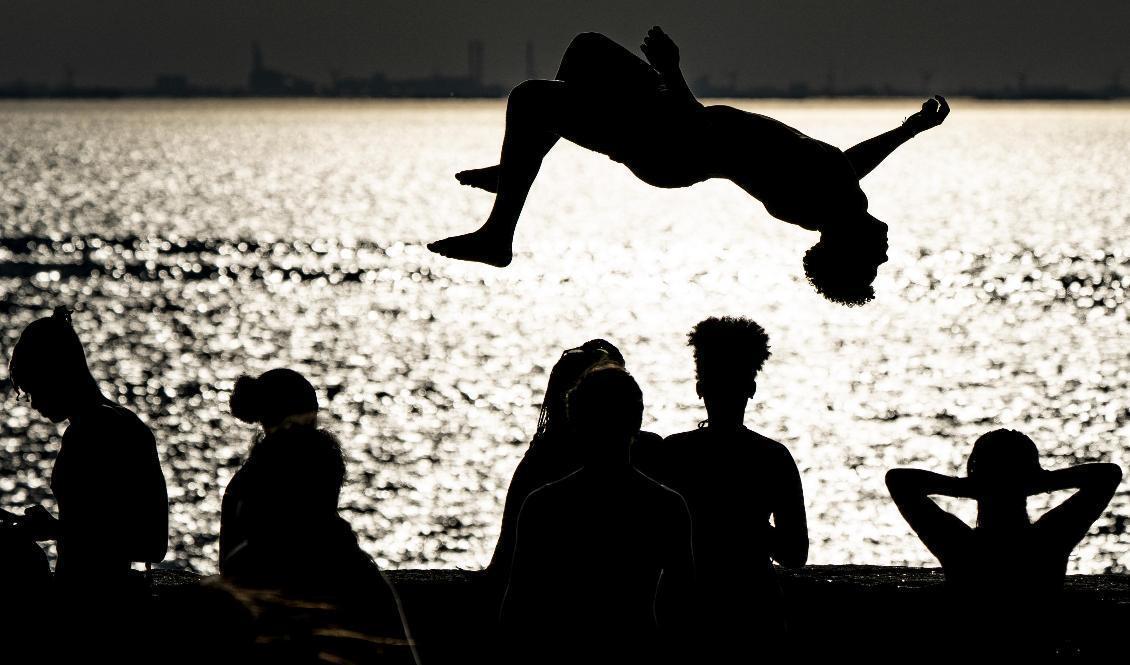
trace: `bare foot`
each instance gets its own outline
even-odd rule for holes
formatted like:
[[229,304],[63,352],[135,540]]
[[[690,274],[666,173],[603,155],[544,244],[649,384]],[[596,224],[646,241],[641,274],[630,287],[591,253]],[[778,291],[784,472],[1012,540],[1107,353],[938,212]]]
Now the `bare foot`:
[[457,173],[455,177],[461,184],[478,188],[496,194],[498,189],[499,165],[482,168],[466,170]]
[[446,257],[459,260],[478,262],[497,267],[506,267],[512,262],[512,249],[509,244],[481,231],[477,231],[473,233],[450,237],[427,244],[427,248],[433,252]]

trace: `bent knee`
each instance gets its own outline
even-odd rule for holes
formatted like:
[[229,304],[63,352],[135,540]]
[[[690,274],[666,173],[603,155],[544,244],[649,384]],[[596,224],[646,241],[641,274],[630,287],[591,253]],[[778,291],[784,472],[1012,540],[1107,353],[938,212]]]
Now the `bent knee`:
[[555,82],[543,80],[532,79],[521,82],[512,89],[508,97],[508,105],[536,105],[545,101],[551,93]]
[[582,32],[574,37],[567,48],[567,52],[577,50],[587,50],[591,48],[601,48],[606,47],[610,43],[614,44],[611,39],[601,33],[593,32]]

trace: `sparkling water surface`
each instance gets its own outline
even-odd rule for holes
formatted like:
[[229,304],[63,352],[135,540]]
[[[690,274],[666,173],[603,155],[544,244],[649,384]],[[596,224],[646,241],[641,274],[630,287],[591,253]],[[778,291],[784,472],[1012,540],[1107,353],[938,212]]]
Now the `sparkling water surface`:
[[[505,106],[501,102],[149,101],[0,103],[0,276],[7,350],[25,325],[59,303],[70,306],[96,376],[119,401],[134,408],[156,433],[171,495],[173,546],[167,564],[214,572],[221,493],[248,450],[255,431],[230,416],[226,403],[236,376],[285,365],[303,371],[319,388],[326,425],[341,437],[349,465],[342,505],[367,550],[385,567],[480,567],[490,558],[508,480],[533,431],[548,372],[563,348],[600,336],[619,344],[644,391],[646,428],[665,434],[690,429],[706,415],[697,399],[686,332],[708,314],[742,314],[758,320],[770,334],[773,355],[760,376],[746,424],[788,445],[802,470],[814,563],[934,564],[888,498],[882,474],[899,464],[957,472],[977,435],[1003,425],[1034,437],[1048,467],[1101,459],[1130,467],[1130,319],[1126,310],[1130,282],[1130,104],[1000,104],[955,100],[947,124],[908,143],[863,182],[874,214],[890,224],[890,262],[881,269],[876,302],[854,310],[825,302],[805,283],[799,260],[816,235],[777,221],[735,186],[717,180],[680,190],[654,190],[608,159],[562,142],[548,157],[519,226],[514,265],[504,270],[449,261],[426,252],[424,242],[475,228],[490,210],[491,195],[456,184],[455,171],[496,163]],[[0,507],[50,504],[49,475],[61,431],[9,395],[0,418]],[[918,105],[917,100],[869,102],[736,102],[844,148],[897,124]],[[1127,482],[1071,559],[1070,572],[1125,571],[1130,565]],[[973,505],[955,500],[947,504],[971,520]],[[1034,515],[1062,496],[1033,499]]]

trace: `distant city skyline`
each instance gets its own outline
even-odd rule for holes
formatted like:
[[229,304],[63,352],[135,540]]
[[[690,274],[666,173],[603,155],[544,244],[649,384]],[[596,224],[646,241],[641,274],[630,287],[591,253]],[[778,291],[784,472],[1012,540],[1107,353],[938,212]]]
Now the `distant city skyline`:
[[468,42],[481,43],[477,66],[482,82],[507,88],[531,74],[552,77],[560,54],[575,33],[586,30],[602,31],[634,49],[650,24],[662,24],[681,46],[686,77],[733,89],[802,86],[810,88],[978,89],[1057,88],[1092,90],[1130,82],[1130,1],[1096,0],[1078,4],[1056,0],[999,0],[989,3],[963,0],[935,3],[889,0],[758,2],[736,0],[694,3],[667,0],[610,2],[550,3],[542,0],[475,2],[360,0],[223,2],[218,0],[102,0],[97,4],[74,0],[8,0],[0,8],[0,86],[17,82],[133,89],[152,87],[159,76],[181,77],[199,87],[236,88],[247,84],[251,43],[258,42],[271,66],[322,87],[339,78],[369,77],[379,72],[393,79],[468,76]]

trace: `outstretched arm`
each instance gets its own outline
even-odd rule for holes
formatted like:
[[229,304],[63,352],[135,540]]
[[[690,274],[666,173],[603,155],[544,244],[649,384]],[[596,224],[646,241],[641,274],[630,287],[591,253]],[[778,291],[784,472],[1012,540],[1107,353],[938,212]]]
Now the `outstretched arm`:
[[1079,488],[1077,492],[1057,507],[1049,511],[1035,523],[1039,531],[1069,550],[1079,543],[1095,521],[1105,509],[1113,496],[1122,477],[1122,471],[1117,465],[1106,463],[1090,463],[1058,470],[1043,472],[1028,493],[1036,494],[1068,489]]
[[973,484],[966,478],[952,477],[917,469],[893,469],[886,474],[886,483],[892,497],[904,518],[930,551],[943,563],[950,548],[956,540],[971,535],[972,530],[957,517],[947,512],[930,499],[930,494],[963,498],[974,498]]
[[860,180],[868,174],[901,145],[921,132],[941,124],[949,113],[949,107],[944,97],[939,95],[923,103],[921,110],[907,118],[899,127],[862,142],[847,150],[845,154]]
[[690,104],[701,106],[687,85],[679,66],[680,57],[678,48],[670,37],[658,26],[654,26],[648,33],[640,47],[649,62],[661,76],[667,93],[677,100],[686,102]]

